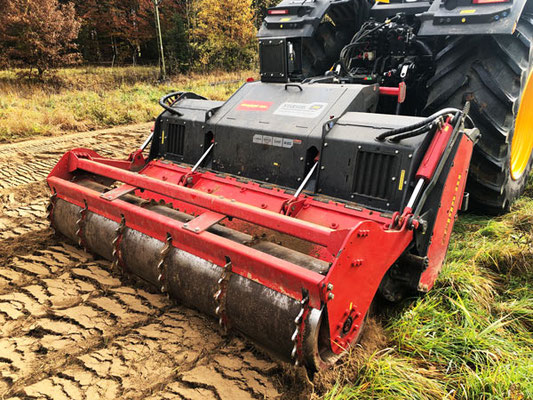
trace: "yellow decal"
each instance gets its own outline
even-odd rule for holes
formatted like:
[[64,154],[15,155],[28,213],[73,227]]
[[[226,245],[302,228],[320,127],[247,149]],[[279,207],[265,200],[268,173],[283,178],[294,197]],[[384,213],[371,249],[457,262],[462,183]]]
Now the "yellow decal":
[[389,4],[390,2],[390,0],[376,0],[376,3],[382,3]]
[[403,190],[405,174],[406,171],[404,170],[402,170],[399,182],[399,186],[398,190],[401,191]]
[[462,18],[461,22],[464,23],[466,22],[466,18]]
[[290,17],[284,17],[286,18],[282,18],[281,17],[280,22],[286,22],[291,21],[292,18]]
[[461,10],[460,14],[472,14],[476,13],[477,10],[475,9],[467,9],[465,10]]
[[165,133],[163,129],[161,137],[161,144],[164,144]]

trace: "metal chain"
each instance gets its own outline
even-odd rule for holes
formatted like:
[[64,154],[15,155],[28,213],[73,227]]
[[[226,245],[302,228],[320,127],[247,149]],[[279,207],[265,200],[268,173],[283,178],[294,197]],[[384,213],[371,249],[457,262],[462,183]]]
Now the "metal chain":
[[115,237],[112,243],[113,245],[113,261],[112,265],[113,269],[120,270],[120,272],[123,272],[123,265],[120,247],[121,240],[126,226],[126,221],[124,215],[122,215],[120,224],[115,231]]
[[157,268],[159,272],[158,281],[160,285],[160,289],[161,293],[168,293],[168,282],[166,268],[166,258],[172,247],[172,236],[167,232],[167,238],[164,246],[160,252],[159,262],[158,263]]
[[84,249],[86,252],[87,250],[85,239],[84,237],[85,223],[85,222],[88,210],[87,200],[84,200],[85,207],[80,210],[79,213],[79,217],[77,221],[76,222],[77,228],[76,235],[78,238],[78,245]]
[[308,307],[309,299],[308,292],[304,291],[302,299],[300,302],[300,310],[297,316],[294,321],[296,327],[291,339],[294,344],[293,349],[291,353],[291,358],[293,361],[295,366],[299,366],[301,362],[302,358],[303,350],[303,336],[305,329],[305,321],[310,308]]
[[227,262],[223,268],[223,271],[218,281],[218,289],[214,296],[215,301],[217,305],[215,312],[219,319],[219,324],[222,328],[225,334],[227,333],[228,327],[228,321],[226,313],[226,303],[227,291],[229,282],[232,272],[232,263],[228,258]]
[[55,225],[53,221],[53,215],[57,198],[57,193],[54,191],[52,195],[49,198],[49,202],[47,208],[47,219],[49,220],[50,226],[54,231],[56,230]]

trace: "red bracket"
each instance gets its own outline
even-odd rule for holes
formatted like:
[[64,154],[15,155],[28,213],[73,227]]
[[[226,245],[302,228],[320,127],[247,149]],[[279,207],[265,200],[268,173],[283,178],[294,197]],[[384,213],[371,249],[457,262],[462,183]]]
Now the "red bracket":
[[133,170],[138,170],[146,165],[147,159],[144,158],[142,149],[138,149],[130,154],[128,158],[128,160],[131,164],[130,165],[130,169]]
[[188,187],[192,187],[195,185],[199,178],[201,174],[200,174],[196,172],[188,172],[182,176],[178,182],[178,185]]
[[216,224],[225,218],[226,218],[226,215],[210,211],[206,211],[199,216],[188,222],[183,225],[184,229],[191,231],[195,233],[200,233],[208,229],[212,226]]
[[288,216],[296,216],[300,210],[304,207],[306,199],[304,198],[294,198],[287,200],[282,206],[281,213]]
[[138,188],[137,187],[125,184],[118,187],[102,194],[99,196],[106,200],[111,201],[112,201],[124,195],[132,192],[136,190]]

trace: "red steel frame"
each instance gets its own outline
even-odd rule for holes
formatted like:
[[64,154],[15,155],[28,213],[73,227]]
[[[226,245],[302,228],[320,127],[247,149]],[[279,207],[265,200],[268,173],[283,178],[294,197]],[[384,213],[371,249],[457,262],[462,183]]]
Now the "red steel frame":
[[[57,197],[117,222],[124,218],[127,226],[162,241],[170,234],[173,238],[172,245],[223,267],[229,256],[233,266],[233,272],[298,300],[302,299],[303,289],[308,293],[310,307],[320,309],[326,306],[332,349],[335,353],[341,353],[358,333],[367,310],[383,277],[388,269],[413,240],[413,231],[408,229],[406,221],[392,229],[390,215],[383,215],[364,208],[352,207],[334,199],[317,198],[301,194],[298,199],[298,209],[289,216],[284,214],[284,206],[294,199],[292,194],[277,187],[208,172],[191,172],[190,168],[155,160],[146,163],[138,151],[126,161],[103,158],[93,151],[85,149],[75,149],[65,154],[49,175],[48,184]],[[225,219],[233,227],[259,230],[263,228],[293,237],[309,243],[307,253],[332,264],[326,276],[207,231],[209,227]],[[184,223],[122,200],[120,196],[133,191],[138,196],[148,199],[161,200],[194,217],[190,222]],[[76,183],[78,177],[87,176],[87,173],[112,179],[124,184],[103,194]],[[349,316],[354,322],[350,329],[343,331],[343,324]],[[464,174],[468,164],[461,162],[458,171]],[[463,185],[453,192],[456,197],[464,189]]]

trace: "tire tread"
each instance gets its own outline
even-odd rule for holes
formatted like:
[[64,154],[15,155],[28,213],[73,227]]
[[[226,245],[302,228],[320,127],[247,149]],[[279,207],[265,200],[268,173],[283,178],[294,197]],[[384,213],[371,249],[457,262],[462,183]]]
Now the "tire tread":
[[[471,117],[483,135],[474,149],[467,187],[474,206],[485,213],[498,214],[507,210],[512,203],[524,190],[527,178],[519,182],[511,180],[509,163],[510,153],[510,140],[519,103],[521,88],[525,84],[524,80],[531,68],[531,47],[533,43],[533,16],[526,14],[520,22],[514,35],[498,35],[479,37],[468,36],[456,39],[444,47],[435,57],[437,67],[434,76],[427,82],[428,98],[423,114],[429,114],[442,107],[451,107],[462,108],[466,100],[471,102]],[[531,169],[533,162],[533,156],[527,171]]]

